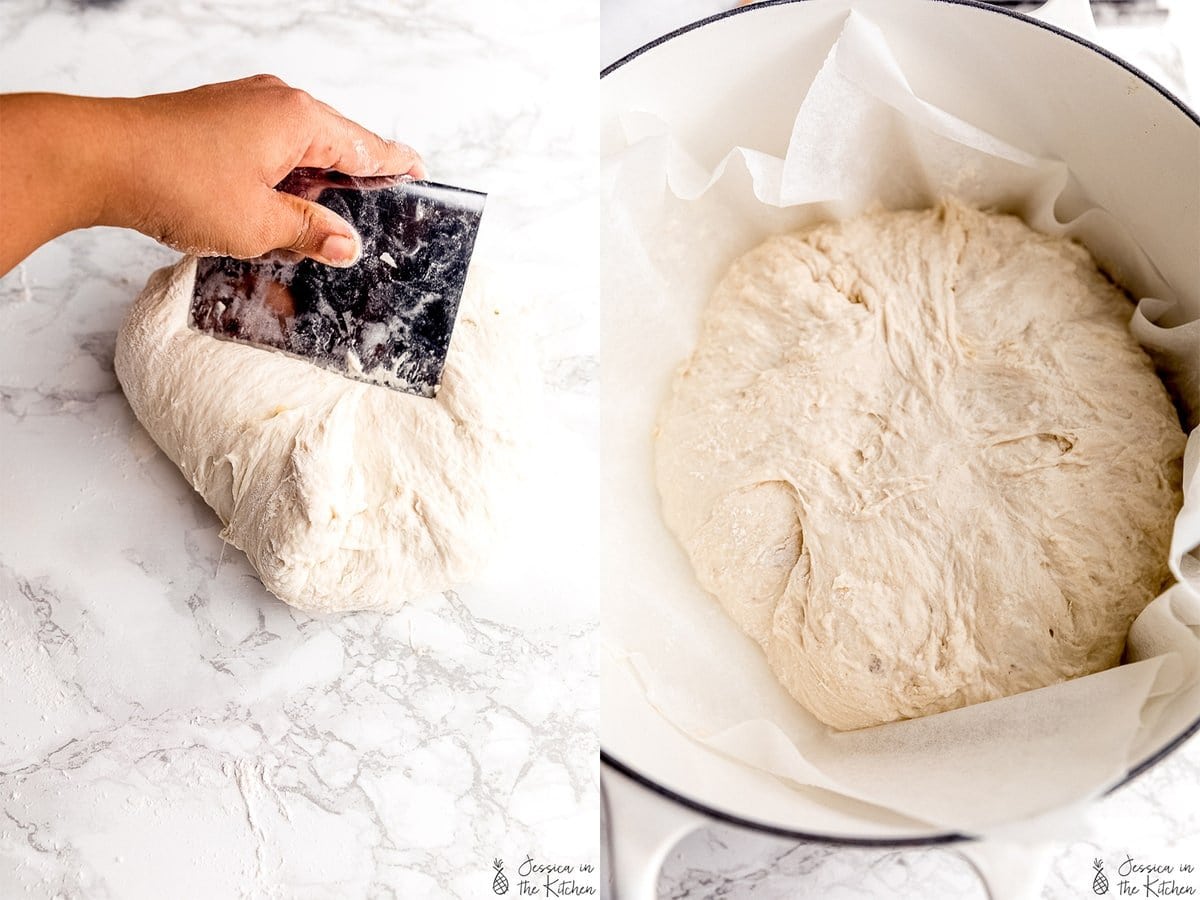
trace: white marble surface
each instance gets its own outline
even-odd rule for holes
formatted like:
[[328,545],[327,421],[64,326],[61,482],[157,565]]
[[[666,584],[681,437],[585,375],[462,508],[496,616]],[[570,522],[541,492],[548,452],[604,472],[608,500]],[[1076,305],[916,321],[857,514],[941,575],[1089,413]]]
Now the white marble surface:
[[[910,898],[922,900],[986,898],[985,888],[970,863],[951,848],[914,848],[899,850],[854,849],[779,839],[714,823],[683,838],[669,855],[659,875],[658,894],[665,900],[697,900],[720,897],[729,900],[783,900],[787,898]],[[1119,879],[1113,873],[1128,854],[1140,862],[1171,864],[1200,861],[1200,736],[1195,736],[1167,759],[1096,805],[1094,812],[1095,833],[1073,843],[1055,846],[1042,896],[1056,900],[1092,896],[1093,859],[1102,858],[1113,896],[1117,895]],[[1172,10],[1169,19],[1151,24],[1125,21],[1100,29],[1102,44],[1145,70],[1180,97],[1195,97],[1196,63],[1200,58],[1199,8],[1188,0],[1164,0],[1159,5]],[[605,66],[664,33],[736,5],[730,0],[663,0],[652,5],[629,0],[602,0],[601,66]],[[1200,895],[1200,875],[1192,874],[1179,880]],[[1141,897],[1151,896],[1136,876],[1129,881]],[[620,809],[614,811],[613,828],[620,828]]]
[[541,454],[521,521],[512,526],[486,576],[457,592],[422,598],[395,614],[311,618],[268,596],[241,555],[218,540],[219,522],[134,421],[112,373],[113,337],[126,308],[151,271],[177,255],[135,234],[103,229],[72,234],[40,249],[0,285],[0,898],[387,898],[491,896],[493,858],[502,858],[515,894],[520,861],[597,864],[595,598],[588,510],[595,507],[594,327],[595,295],[594,119],[596,8],[585,0],[535,0],[518,15],[490,2],[133,0],[88,4],[78,0],[8,0],[0,5],[0,89],[107,94],[149,93],[269,71],[315,94],[371,128],[420,148],[434,177],[491,194],[478,253],[508,268],[527,285],[530,323],[546,385]]

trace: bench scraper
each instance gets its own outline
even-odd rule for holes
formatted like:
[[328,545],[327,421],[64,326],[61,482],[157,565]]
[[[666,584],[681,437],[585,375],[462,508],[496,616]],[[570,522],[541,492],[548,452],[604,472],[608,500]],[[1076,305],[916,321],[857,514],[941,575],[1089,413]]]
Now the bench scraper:
[[253,260],[213,257],[199,259],[189,322],[192,328],[212,336],[283,352],[348,377],[426,397],[436,396],[486,196],[480,192],[402,177],[353,177],[331,171],[296,169],[277,188],[329,207],[352,224],[362,239],[362,257],[351,268],[334,268],[281,250]]

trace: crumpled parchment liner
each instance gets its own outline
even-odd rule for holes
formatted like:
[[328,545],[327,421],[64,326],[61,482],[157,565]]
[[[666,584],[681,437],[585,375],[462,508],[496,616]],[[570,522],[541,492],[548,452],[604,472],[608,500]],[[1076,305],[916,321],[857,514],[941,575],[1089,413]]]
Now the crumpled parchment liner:
[[1170,568],[1181,582],[1155,600],[1132,626],[1125,665],[1074,681],[930,717],[846,733],[832,732],[790,699],[770,672],[760,651],[696,584],[688,561],[662,522],[653,477],[651,432],[675,369],[694,348],[701,309],[731,261],[772,233],[872,209],[926,207],[949,193],[975,205],[1018,214],[1037,230],[1079,238],[1129,292],[1143,299],[1130,327],[1157,361],[1193,429],[1200,414],[1200,297],[1174,292],[1117,221],[1090,203],[1062,162],[1036,158],[915,97],[877,27],[853,11],[797,115],[786,158],[736,147],[711,171],[690,158],[657,117],[635,110],[621,111],[627,148],[607,158],[602,373],[606,558],[604,649],[631,669],[650,701],[676,728],[731,759],[774,773],[785,785],[816,786],[949,830],[1029,840],[1077,828],[1084,804],[1119,780],[1132,766],[1200,716],[1200,446],[1196,430],[1190,434],[1185,465],[1185,506],[1176,523]]

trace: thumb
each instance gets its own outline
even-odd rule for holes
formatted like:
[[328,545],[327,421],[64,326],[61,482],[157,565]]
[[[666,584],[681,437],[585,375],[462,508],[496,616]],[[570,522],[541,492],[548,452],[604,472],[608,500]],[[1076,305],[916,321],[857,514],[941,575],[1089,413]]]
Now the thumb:
[[351,225],[327,208],[287,193],[272,191],[274,198],[268,209],[263,228],[272,249],[288,249],[325,264],[346,268],[356,262],[361,254],[361,241]]

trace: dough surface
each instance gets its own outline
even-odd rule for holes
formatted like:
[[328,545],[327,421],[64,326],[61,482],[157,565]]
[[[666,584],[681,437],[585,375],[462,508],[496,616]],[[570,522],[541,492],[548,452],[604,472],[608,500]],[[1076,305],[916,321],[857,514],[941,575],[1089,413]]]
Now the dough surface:
[[509,490],[518,471],[528,364],[514,349],[514,323],[489,301],[473,270],[462,299],[439,394],[431,400],[353,381],[282,354],[215,339],[191,330],[186,322],[195,274],[194,258],[155,273],[131,309],[118,336],[115,365],[118,377],[136,417],[224,523],[222,537],[245,553],[267,588],[289,604],[311,611],[393,609],[416,596],[467,581],[477,573],[494,536],[493,514],[498,492]]
[[1170,399],[1127,327],[1133,304],[1101,274],[1080,245],[1035,233],[1014,217],[983,213],[949,202],[931,211],[876,214],[770,239],[735,262],[710,299],[695,352],[679,372],[660,415],[655,444],[657,477],[666,522],[687,552],[700,583],[765,653],[770,666],[787,690],[820,720],[842,730],[940,712],[1048,685],[1118,664],[1129,625],[1168,579],[1167,552],[1178,508],[1184,436]]

